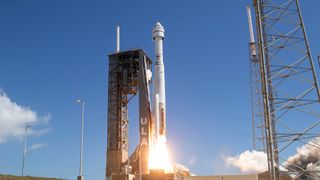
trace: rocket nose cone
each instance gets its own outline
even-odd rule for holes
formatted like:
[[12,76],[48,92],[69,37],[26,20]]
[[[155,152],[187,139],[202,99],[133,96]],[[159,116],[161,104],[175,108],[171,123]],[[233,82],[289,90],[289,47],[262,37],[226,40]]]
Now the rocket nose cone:
[[157,22],[154,26],[153,30],[155,31],[156,30],[164,31],[164,29],[160,22]]
[[155,26],[161,26],[162,27],[161,23],[160,22],[156,22]]
[[163,27],[160,22],[156,22],[155,26],[153,28],[153,40],[155,37],[159,37],[164,38],[164,32],[165,32]]

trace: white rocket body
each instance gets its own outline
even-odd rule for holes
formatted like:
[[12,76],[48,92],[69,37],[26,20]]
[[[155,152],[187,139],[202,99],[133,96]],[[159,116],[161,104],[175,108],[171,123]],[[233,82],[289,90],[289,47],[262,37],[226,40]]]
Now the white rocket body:
[[153,39],[155,43],[155,53],[156,57],[154,73],[154,78],[153,109],[153,115],[155,127],[155,138],[157,141],[160,136],[164,136],[166,132],[166,112],[165,91],[165,76],[163,58],[163,48],[164,30],[163,26],[158,22],[154,25],[153,32]]

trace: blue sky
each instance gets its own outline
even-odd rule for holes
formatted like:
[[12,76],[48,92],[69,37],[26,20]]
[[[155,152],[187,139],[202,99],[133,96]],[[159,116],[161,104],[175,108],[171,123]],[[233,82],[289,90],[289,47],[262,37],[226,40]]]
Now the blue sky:
[[[80,132],[80,106],[74,102],[79,97],[86,101],[86,111],[84,159],[84,174],[88,180],[103,179],[105,170],[107,89],[107,55],[115,51],[115,25],[121,25],[121,50],[139,47],[144,49],[150,57],[154,57],[151,30],[156,21],[160,21],[165,28],[164,57],[166,76],[168,142],[173,161],[186,165],[196,174],[208,175],[213,174],[222,174],[233,170],[224,167],[222,157],[239,153],[252,148],[251,135],[248,53],[248,36],[246,11],[245,7],[251,0],[212,1],[208,0],[198,1],[193,0],[185,1],[179,0],[175,1],[121,0],[116,1],[106,0],[79,1],[75,0],[1,0],[0,8],[0,87],[12,101],[21,106],[28,107],[38,115],[39,119],[49,116],[51,121],[32,127],[36,130],[47,129],[46,134],[30,136],[29,145],[38,144],[45,144],[44,148],[34,149],[27,154],[26,167],[26,174],[74,179],[78,175]],[[14,138],[0,144],[0,173],[21,174],[22,141]],[[319,1],[302,1],[301,6],[312,50],[314,56],[320,52],[320,26],[314,17],[319,17]],[[134,149],[138,142],[138,119],[137,102],[135,99],[130,106],[130,152]]]

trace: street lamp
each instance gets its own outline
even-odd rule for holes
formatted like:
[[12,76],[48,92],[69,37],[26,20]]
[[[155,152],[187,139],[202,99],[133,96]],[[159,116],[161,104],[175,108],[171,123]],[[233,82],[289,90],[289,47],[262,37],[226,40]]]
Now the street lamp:
[[81,137],[80,154],[80,161],[79,176],[78,175],[77,180],[84,180],[83,171],[83,162],[82,164],[83,158],[83,149],[84,133],[84,103],[85,105],[84,100],[79,99],[79,100],[75,101],[78,103],[82,105],[81,112]]
[[22,176],[24,176],[24,170],[25,162],[25,158],[27,151],[27,142],[28,132],[28,128],[32,127],[31,126],[30,123],[27,123],[25,127],[25,132],[24,147],[23,152],[22,167]]

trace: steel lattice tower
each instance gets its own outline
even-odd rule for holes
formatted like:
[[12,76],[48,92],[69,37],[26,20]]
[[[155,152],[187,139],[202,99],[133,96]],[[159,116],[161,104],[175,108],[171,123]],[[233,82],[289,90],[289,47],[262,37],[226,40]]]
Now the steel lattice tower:
[[[313,146],[320,149],[320,145],[314,139],[319,136],[320,124],[319,91],[317,79],[307,37],[300,9],[298,0],[254,0],[256,23],[256,28],[258,39],[258,56],[261,85],[261,91],[263,102],[264,125],[266,137],[266,143],[270,176],[272,180],[279,180],[279,170],[288,174],[293,179],[304,179],[308,178],[315,179],[315,175],[310,171],[304,165],[296,164],[287,158],[295,154],[298,147],[307,146]],[[312,163],[319,164],[320,162],[314,162]]]

